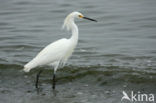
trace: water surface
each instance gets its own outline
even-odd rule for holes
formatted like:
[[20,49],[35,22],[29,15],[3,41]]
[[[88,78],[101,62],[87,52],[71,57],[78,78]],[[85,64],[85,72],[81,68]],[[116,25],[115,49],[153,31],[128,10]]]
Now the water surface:
[[[156,93],[155,82],[156,84],[156,9],[156,0],[116,0],[112,1],[108,0],[80,0],[76,1],[68,0],[69,1],[61,0],[2,0],[0,3],[0,74],[0,101],[7,103],[28,103],[26,102],[35,103],[41,102],[52,103],[52,102],[59,103],[119,103],[122,96],[122,91],[140,91],[144,93]],[[57,72],[57,95],[54,95],[51,89],[52,70],[45,70],[41,77],[41,89],[39,95],[34,88],[34,82],[37,71],[40,69],[51,68],[49,67],[45,67],[37,68],[26,74],[22,71],[23,65],[32,59],[43,47],[56,40],[64,37],[69,38],[71,34],[65,30],[61,29],[65,16],[73,11],[79,11],[86,16],[91,17],[98,20],[98,23],[82,20],[77,20],[76,22],[79,27],[79,43],[72,57],[70,58],[65,67]]]

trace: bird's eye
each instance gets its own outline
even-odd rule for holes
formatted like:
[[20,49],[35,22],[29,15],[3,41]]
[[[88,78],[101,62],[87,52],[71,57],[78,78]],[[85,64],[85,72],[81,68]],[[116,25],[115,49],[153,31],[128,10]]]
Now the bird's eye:
[[83,16],[81,15],[77,15],[81,18],[83,18]]

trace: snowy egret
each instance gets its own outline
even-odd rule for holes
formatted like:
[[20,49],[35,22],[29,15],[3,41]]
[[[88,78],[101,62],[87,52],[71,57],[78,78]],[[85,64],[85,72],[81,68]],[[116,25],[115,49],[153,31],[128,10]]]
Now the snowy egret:
[[[72,12],[65,18],[64,22],[63,27],[72,32],[72,36],[68,39],[64,38],[56,41],[52,43],[47,46],[37,54],[37,56],[25,65],[24,66],[24,70],[25,72],[29,72],[32,69],[38,66],[46,65],[50,65],[54,67],[53,80],[53,84],[52,88],[55,89],[55,75],[58,68],[59,67],[64,65],[68,59],[72,54],[77,44],[78,40],[78,28],[74,21],[75,18],[81,18],[97,22],[96,20],[83,16],[80,12]],[[36,77],[36,83],[35,85],[37,89],[38,87],[38,83],[39,77],[42,71],[43,70],[40,70]]]

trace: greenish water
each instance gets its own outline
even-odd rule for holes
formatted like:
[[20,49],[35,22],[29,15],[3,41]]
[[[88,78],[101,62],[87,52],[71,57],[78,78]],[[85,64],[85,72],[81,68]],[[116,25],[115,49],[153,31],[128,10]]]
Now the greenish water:
[[[73,1],[55,0],[2,0],[0,3],[0,103],[76,103],[121,103],[122,91],[128,92],[132,91],[144,93],[152,93],[156,95],[156,27],[156,0],[117,0],[113,1],[107,0],[98,0],[94,1],[84,0]],[[33,70],[29,73],[24,73],[22,70],[24,65],[29,61],[45,46],[54,41],[63,37],[69,38],[71,34],[61,29],[64,19],[68,13],[73,11],[80,11],[86,16],[94,18],[98,20],[98,23],[81,20],[77,20],[76,22],[79,26],[79,43],[73,55],[68,61],[66,66],[57,71],[57,80],[56,91],[52,91],[51,86],[52,72],[51,67],[40,67]],[[35,77],[39,69],[45,69],[41,76],[39,84],[41,90],[37,91],[34,86]],[[130,101],[124,101],[128,103]]]
[[[39,90],[36,90],[35,85],[34,87],[35,81],[35,75],[38,70],[32,70],[31,73],[26,74],[21,71],[22,66],[16,65],[0,65],[0,78],[1,78],[0,82],[1,86],[0,87],[0,99],[2,103],[28,103],[26,102],[35,103],[45,103],[43,102],[50,103],[96,103],[94,102],[101,103],[107,103],[105,102],[114,103],[116,102],[119,103],[122,96],[122,92],[123,90],[128,92],[132,91],[132,90],[137,92],[138,91],[145,93],[155,93],[156,89],[155,87],[156,83],[155,81],[156,81],[155,73],[151,72],[140,71],[129,69],[131,68],[125,68],[114,66],[105,66],[107,67],[101,66],[76,67],[70,66],[65,66],[64,69],[60,69],[57,74],[57,78],[56,80],[57,82],[56,91],[53,91],[52,88],[51,84],[52,72],[49,70],[44,71],[41,76],[39,84],[40,88]],[[38,68],[41,69],[45,69],[43,68]]]

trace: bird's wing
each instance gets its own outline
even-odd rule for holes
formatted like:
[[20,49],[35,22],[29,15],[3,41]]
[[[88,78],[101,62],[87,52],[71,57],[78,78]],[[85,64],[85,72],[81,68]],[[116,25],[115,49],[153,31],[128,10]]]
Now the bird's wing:
[[61,39],[54,42],[45,47],[44,49],[39,52],[37,56],[42,56],[50,54],[51,56],[52,53],[57,54],[60,52],[62,53],[62,50],[65,50],[65,48],[68,48],[68,39],[67,39],[63,38],[65,39]]
[[69,42],[70,42],[69,40],[64,38],[65,39],[61,39],[54,42],[45,47],[44,49],[40,51],[36,57],[31,61],[24,66],[28,68],[33,68],[40,65],[46,65],[56,61],[60,61],[58,60],[62,59],[69,47]]

